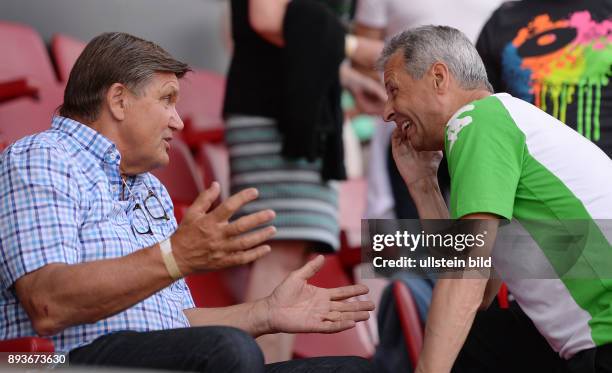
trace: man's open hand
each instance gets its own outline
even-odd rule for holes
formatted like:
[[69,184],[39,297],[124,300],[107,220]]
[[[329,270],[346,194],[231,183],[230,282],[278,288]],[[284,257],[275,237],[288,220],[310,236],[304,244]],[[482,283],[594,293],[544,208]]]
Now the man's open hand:
[[308,284],[307,280],[316,274],[324,263],[324,256],[320,255],[292,273],[264,300],[267,306],[269,318],[269,331],[293,333],[308,332],[333,333],[338,332],[354,327],[356,322],[367,320],[370,315],[368,311],[375,309],[372,301],[348,301],[350,298],[368,293],[368,288],[363,285],[357,285],[328,289],[321,288]]
[[264,210],[244,216],[230,223],[230,217],[243,206],[257,198],[258,194],[257,190],[253,188],[246,189],[230,197],[210,212],[206,212],[219,196],[220,188],[218,183],[214,182],[210,188],[200,194],[196,200],[185,213],[183,220],[171,239],[174,255],[180,270],[185,275],[206,270],[210,270],[245,264],[256,260],[270,251],[270,247],[262,244],[275,235],[276,229],[272,226],[253,231],[257,227],[270,222],[276,216],[272,210]]

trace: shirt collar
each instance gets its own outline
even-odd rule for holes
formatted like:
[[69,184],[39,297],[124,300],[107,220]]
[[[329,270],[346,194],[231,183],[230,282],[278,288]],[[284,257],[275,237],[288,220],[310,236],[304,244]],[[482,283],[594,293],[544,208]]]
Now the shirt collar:
[[78,144],[95,158],[102,163],[106,163],[118,166],[120,161],[120,154],[113,142],[101,134],[90,127],[82,123],[72,119],[60,116],[54,116],[52,122],[52,129],[65,133],[75,140]]

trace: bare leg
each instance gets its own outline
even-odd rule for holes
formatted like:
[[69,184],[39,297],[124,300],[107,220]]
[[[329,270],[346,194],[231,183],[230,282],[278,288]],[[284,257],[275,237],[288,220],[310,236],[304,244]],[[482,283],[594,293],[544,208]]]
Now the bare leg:
[[[250,301],[262,298],[269,295],[288,275],[292,271],[300,267],[306,262],[309,244],[307,241],[271,241],[271,252],[265,256],[253,263],[245,299],[246,301]],[[264,353],[266,363],[272,363],[291,359],[295,337],[293,334],[277,333],[279,334],[265,335],[257,338],[257,342]]]

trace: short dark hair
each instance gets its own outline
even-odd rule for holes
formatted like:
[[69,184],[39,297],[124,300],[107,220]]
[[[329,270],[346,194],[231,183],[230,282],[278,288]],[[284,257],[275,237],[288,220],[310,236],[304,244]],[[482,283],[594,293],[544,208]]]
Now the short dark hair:
[[157,44],[142,39],[126,33],[115,32],[100,34],[89,42],[79,57],[71,71],[64,94],[64,101],[59,111],[62,116],[90,121],[96,120],[106,93],[109,87],[115,83],[123,84],[136,93],[151,79],[154,73],[159,72],[174,73],[180,80],[190,69],[187,64],[177,60]]

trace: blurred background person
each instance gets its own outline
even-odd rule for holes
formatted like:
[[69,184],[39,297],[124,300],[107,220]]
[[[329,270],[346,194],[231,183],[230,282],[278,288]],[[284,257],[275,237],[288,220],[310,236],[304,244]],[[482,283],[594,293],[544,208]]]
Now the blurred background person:
[[[271,243],[272,252],[252,266],[245,301],[259,299],[269,294],[286,275],[302,265],[311,251],[332,252],[339,248],[338,204],[337,191],[329,181],[345,179],[342,133],[343,116],[340,104],[341,84],[350,89],[356,97],[375,97],[372,101],[382,103],[386,97],[381,87],[341,62],[348,56],[360,60],[362,64],[374,64],[383,43],[347,36],[340,19],[347,9],[342,2],[330,2],[302,0],[231,0],[233,56],[230,64],[224,108],[226,123],[226,141],[229,149],[232,193],[250,187],[257,187],[260,192],[259,202],[253,208],[272,208],[277,213],[273,224],[279,230]],[[258,338],[267,362],[287,360],[292,356],[293,335],[279,335]],[[251,209],[244,209],[240,213],[247,214]]]
[[608,83],[612,72],[612,2],[603,0],[575,1],[526,0],[507,2],[497,9],[487,22],[480,35],[476,47],[484,62],[489,79],[496,92],[506,92],[534,104],[568,125],[599,146],[608,156],[612,156],[612,86]]

